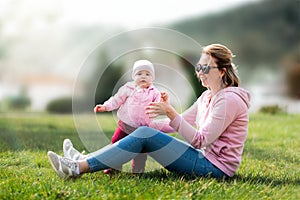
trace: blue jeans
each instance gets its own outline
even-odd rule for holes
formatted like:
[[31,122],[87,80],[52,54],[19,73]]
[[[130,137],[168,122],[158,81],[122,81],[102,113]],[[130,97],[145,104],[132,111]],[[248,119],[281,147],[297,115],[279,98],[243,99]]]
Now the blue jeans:
[[145,152],[169,171],[186,174],[200,176],[210,176],[218,178],[227,177],[227,175],[215,166],[203,156],[203,154],[200,150],[196,149],[187,143],[154,129],[147,127],[141,127],[136,130],[126,137],[111,145],[109,145],[93,153],[91,153],[87,160],[91,172],[99,171],[104,169],[117,167],[133,159],[141,152]]

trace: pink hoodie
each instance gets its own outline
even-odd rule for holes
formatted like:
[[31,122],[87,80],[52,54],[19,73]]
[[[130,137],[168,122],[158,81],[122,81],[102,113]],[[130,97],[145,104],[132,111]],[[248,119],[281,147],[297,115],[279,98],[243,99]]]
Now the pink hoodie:
[[161,131],[168,132],[177,131],[187,141],[193,146],[198,149],[201,149],[207,159],[229,176],[233,176],[240,165],[244,144],[248,131],[248,111],[250,99],[250,93],[243,89],[238,87],[229,87],[219,91],[212,99],[210,90],[204,92],[192,106],[181,115],[177,115],[169,124],[171,126],[164,126],[160,123],[155,123],[151,124],[151,127],[160,127]]
[[160,91],[152,85],[146,89],[142,89],[137,86],[134,82],[128,82],[118,90],[118,92],[103,104],[105,106],[107,111],[110,111],[118,109],[117,114],[118,118],[123,122],[128,125],[134,128],[141,126],[148,126],[150,122],[149,117],[145,113],[145,107],[151,102],[159,102],[161,97]]

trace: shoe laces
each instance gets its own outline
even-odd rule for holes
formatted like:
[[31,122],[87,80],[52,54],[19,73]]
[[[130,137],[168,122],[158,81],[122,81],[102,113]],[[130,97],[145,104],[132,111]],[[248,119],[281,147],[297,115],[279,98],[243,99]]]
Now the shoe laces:
[[67,158],[62,157],[61,160],[61,162],[65,164],[65,165],[73,170],[75,170],[77,166],[77,163]]

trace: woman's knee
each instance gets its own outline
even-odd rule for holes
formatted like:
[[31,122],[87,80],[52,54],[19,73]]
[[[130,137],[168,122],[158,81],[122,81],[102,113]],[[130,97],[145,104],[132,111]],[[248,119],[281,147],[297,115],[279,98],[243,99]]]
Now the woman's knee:
[[136,137],[143,138],[147,138],[152,136],[158,133],[159,131],[148,127],[146,126],[142,126],[138,128],[133,132],[132,133],[131,135]]
[[146,126],[141,126],[136,129],[136,130],[141,131],[145,131],[150,128]]

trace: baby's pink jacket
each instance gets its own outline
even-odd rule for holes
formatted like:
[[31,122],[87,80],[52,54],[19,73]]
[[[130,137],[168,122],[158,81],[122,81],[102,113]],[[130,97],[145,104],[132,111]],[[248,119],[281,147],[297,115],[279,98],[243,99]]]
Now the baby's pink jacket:
[[212,99],[210,90],[204,92],[192,106],[181,115],[177,115],[167,126],[166,122],[153,121],[150,126],[154,128],[157,128],[165,132],[173,132],[177,131],[184,139],[194,147],[198,149],[201,149],[207,159],[229,176],[233,176],[239,167],[241,161],[244,144],[248,131],[248,111],[250,99],[250,95],[248,91],[238,87],[229,87],[219,91]]
[[119,89],[118,92],[103,104],[106,108],[107,111],[110,111],[118,109],[117,114],[118,118],[123,122],[135,128],[142,126],[148,126],[151,120],[149,118],[145,113],[145,107],[151,102],[159,102],[161,98],[161,95],[158,89],[157,89],[152,85],[146,89],[142,89],[136,86],[135,82],[128,82]]

